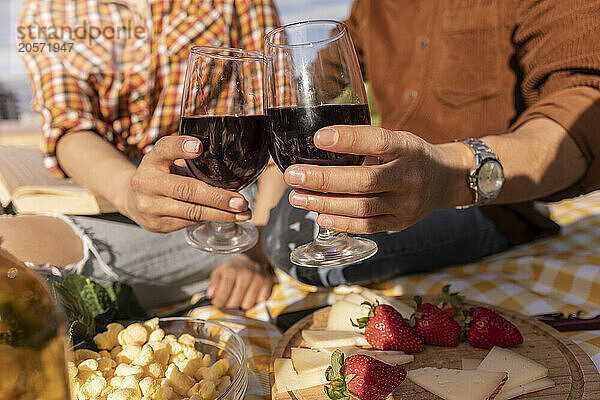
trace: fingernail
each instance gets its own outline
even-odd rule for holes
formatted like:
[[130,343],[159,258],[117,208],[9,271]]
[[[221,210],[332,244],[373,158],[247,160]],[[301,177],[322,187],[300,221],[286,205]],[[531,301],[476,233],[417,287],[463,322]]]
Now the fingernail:
[[183,149],[185,152],[195,154],[200,152],[201,142],[197,140],[186,140],[183,145]]
[[247,221],[251,219],[251,214],[249,213],[239,213],[241,214],[236,214],[235,217],[236,221],[243,222]]
[[215,290],[214,287],[210,286],[207,290],[206,293],[207,297],[211,299],[213,298]]
[[299,194],[295,192],[293,192],[291,199],[292,205],[295,206],[302,207],[306,207],[308,202],[308,197],[305,195]]
[[330,147],[334,145],[338,142],[338,133],[336,130],[329,128],[323,128],[317,132],[315,139],[316,143],[323,147]]
[[285,180],[289,185],[293,186],[297,186],[302,185],[305,181],[305,176],[304,172],[300,169],[299,168],[291,167],[286,171],[285,176]]
[[230,209],[231,208],[240,211],[245,211],[247,208],[247,203],[244,199],[237,197],[233,197],[229,202]]
[[323,228],[328,228],[332,227],[333,223],[333,221],[331,217],[327,216],[320,216],[318,220],[318,225]]

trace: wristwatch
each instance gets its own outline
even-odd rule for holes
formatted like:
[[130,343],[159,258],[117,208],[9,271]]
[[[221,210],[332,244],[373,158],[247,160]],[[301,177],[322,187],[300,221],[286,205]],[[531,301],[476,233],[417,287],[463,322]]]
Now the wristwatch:
[[505,181],[503,168],[497,156],[485,143],[478,139],[474,138],[468,138],[464,139],[458,139],[454,141],[464,143],[470,147],[474,154],[475,166],[470,172],[467,180],[469,187],[474,192],[474,201],[471,205],[479,205],[488,202],[497,198]]

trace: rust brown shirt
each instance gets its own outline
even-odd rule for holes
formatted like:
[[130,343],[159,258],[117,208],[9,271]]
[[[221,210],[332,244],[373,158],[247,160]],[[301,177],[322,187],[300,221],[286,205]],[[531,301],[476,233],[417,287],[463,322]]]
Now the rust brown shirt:
[[[534,118],[547,117],[562,125],[578,145],[587,162],[587,173],[576,185],[552,196],[552,200],[578,195],[600,188],[600,1],[588,0],[355,0],[348,23],[366,80],[371,83],[376,107],[382,118],[382,125],[389,129],[410,131],[433,143],[443,143],[455,139],[505,133]],[[513,244],[521,243],[556,232],[558,226],[535,211],[531,203],[482,207]]]

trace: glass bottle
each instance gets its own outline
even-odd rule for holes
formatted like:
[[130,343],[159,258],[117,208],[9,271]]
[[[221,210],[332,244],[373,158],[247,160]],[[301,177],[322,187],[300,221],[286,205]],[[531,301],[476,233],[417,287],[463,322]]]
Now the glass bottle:
[[0,250],[0,400],[69,400],[70,395],[66,364],[66,339],[64,319],[46,285],[34,272],[8,254]]

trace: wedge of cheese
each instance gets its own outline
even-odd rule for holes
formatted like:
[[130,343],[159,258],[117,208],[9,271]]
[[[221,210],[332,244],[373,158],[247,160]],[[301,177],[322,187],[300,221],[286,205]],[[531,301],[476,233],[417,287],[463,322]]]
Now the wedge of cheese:
[[518,354],[510,350],[499,347],[493,347],[488,354],[477,368],[480,371],[505,372],[508,374],[508,380],[504,386],[501,393],[513,388],[524,385],[542,378],[547,377],[548,373],[548,369],[542,365],[536,362]]
[[481,359],[476,359],[466,358],[461,360],[462,364],[462,369],[465,370],[473,370],[477,369],[481,362]]
[[364,302],[369,300],[368,298],[358,293],[350,293],[343,298],[343,301],[349,302],[353,304],[360,305]]
[[[336,349],[325,349],[317,350],[301,348],[291,348],[291,358],[295,369],[299,375],[320,371],[324,371],[330,364],[332,352]],[[338,349],[347,357],[358,354],[363,354],[374,358],[391,365],[402,365],[414,361],[414,356],[395,351],[388,351],[366,350],[354,346],[352,347],[343,347]]]
[[515,387],[506,391],[502,390],[497,396],[495,400],[509,400],[522,395],[535,392],[549,388],[555,387],[555,382],[549,378],[543,378],[533,382]]
[[359,305],[344,300],[340,300],[332,305],[328,318],[326,330],[332,330],[358,332],[364,331],[357,327],[353,326],[351,320],[356,323],[357,319],[368,315],[369,311],[369,306]]
[[507,378],[506,373],[499,372],[477,371],[479,370],[467,371],[452,369],[426,367],[419,369],[408,371],[407,377],[413,382],[421,387],[445,400],[492,400],[502,387]]
[[346,331],[318,330],[302,330],[302,337],[308,347],[315,349],[351,346],[369,346],[369,344],[362,333]]
[[414,312],[413,308],[407,304],[401,301],[388,296],[387,296],[373,292],[367,289],[365,289],[361,292],[361,296],[366,298],[369,302],[373,303],[377,301],[381,304],[387,304],[395,308],[404,318],[409,319]]
[[322,352],[318,350],[302,348],[291,348],[291,359],[295,370],[299,375],[321,371],[323,371],[330,365],[331,359],[331,353],[327,352]]
[[274,363],[275,389],[277,393],[296,390],[303,389],[315,386],[323,385],[328,382],[326,381],[324,372],[314,373],[299,376],[294,369],[291,359],[276,359]]

